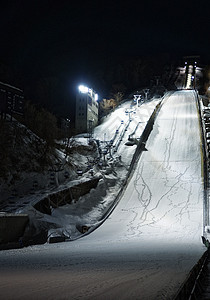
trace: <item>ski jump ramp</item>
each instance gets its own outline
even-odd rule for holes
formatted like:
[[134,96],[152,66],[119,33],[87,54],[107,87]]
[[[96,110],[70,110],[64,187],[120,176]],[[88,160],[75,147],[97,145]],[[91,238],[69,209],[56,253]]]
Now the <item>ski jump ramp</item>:
[[[196,96],[194,91],[177,91],[163,101],[162,106],[157,116],[152,130],[145,145],[146,149],[142,153],[122,195],[119,203],[107,219],[99,228],[83,238],[73,242],[32,247],[28,249],[13,250],[6,255],[0,255],[1,268],[0,277],[0,290],[4,289],[11,282],[15,282],[14,289],[3,290],[8,299],[13,297],[27,299],[32,295],[38,299],[50,298],[54,299],[62,295],[63,299],[151,299],[172,299],[177,292],[189,272],[204,252],[205,248],[200,241],[203,230],[203,190],[201,136]],[[23,283],[26,278],[28,289]]]

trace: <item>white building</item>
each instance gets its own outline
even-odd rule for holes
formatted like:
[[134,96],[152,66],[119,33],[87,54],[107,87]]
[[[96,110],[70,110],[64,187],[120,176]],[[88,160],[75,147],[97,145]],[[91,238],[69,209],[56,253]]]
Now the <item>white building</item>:
[[76,131],[81,133],[86,132],[92,134],[92,130],[98,123],[98,95],[96,92],[89,88],[82,85],[81,86],[80,84],[78,93],[76,97],[76,108],[75,123],[75,127]]

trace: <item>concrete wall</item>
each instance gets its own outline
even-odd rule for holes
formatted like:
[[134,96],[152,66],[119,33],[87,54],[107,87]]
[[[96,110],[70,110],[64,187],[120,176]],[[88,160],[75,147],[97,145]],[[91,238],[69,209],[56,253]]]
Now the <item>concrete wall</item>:
[[12,214],[0,213],[0,244],[4,244],[10,242],[14,242],[19,240],[19,238],[23,236],[25,229],[26,226],[29,220],[28,215],[22,214]]

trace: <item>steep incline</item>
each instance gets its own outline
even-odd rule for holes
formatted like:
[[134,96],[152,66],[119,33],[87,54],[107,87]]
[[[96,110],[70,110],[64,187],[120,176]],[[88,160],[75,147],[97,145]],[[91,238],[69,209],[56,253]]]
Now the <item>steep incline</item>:
[[103,240],[109,226],[116,229],[108,233],[109,238],[122,236],[124,239],[136,237],[151,236],[156,239],[170,238],[175,239],[179,242],[187,240],[191,242],[199,243],[202,232],[202,208],[203,190],[201,170],[200,133],[199,129],[198,116],[194,93],[190,91],[182,91],[174,94],[165,102],[155,122],[154,128],[147,142],[146,147],[147,151],[142,154],[137,167],[118,206],[107,222],[98,231],[93,234],[92,238],[103,236]]
[[[32,292],[34,297],[41,299],[61,297],[65,299],[160,299],[172,299],[180,285],[184,280],[187,274],[205,250],[201,243],[202,227],[203,189],[201,170],[200,133],[195,96],[192,91],[181,91],[175,93],[166,100],[158,115],[146,145],[147,150],[142,153],[137,166],[117,207],[100,228],[83,238],[74,242],[55,245],[37,246],[30,249],[13,250],[6,255],[0,254],[1,271],[0,276],[0,291],[9,298],[27,299]],[[14,289],[6,289],[10,281],[14,281]],[[28,288],[23,284],[26,279]]]

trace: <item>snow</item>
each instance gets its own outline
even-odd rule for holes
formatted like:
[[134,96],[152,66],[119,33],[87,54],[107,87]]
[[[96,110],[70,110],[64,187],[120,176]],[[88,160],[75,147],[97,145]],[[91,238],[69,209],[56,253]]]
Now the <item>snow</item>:
[[[87,147],[88,143],[87,134],[81,134],[73,138],[70,144],[72,149],[76,149],[66,158],[75,169],[82,170],[83,175],[76,178],[74,171],[69,168],[65,163],[61,172],[44,172],[37,176],[37,173],[22,173],[20,182],[15,183],[14,189],[18,192],[20,197],[16,196],[10,195],[9,200],[9,207],[5,207],[4,211],[10,211],[18,213],[28,213],[32,224],[40,231],[43,225],[46,229],[46,221],[49,225],[49,236],[60,234],[62,231],[68,233],[67,236],[72,240],[78,237],[82,234],[77,230],[76,225],[79,224],[95,226],[113,202],[123,185],[127,175],[132,158],[136,148],[136,144],[130,147],[125,145],[130,135],[134,138],[139,138],[142,133],[149,118],[153,112],[156,106],[161,101],[161,97],[144,103],[138,107],[133,104],[131,100],[122,104],[114,111],[103,119],[100,125],[96,127],[93,134],[93,138],[100,141],[101,148],[104,149],[108,142],[112,139],[114,144],[119,143],[117,151],[112,146],[110,158],[110,153],[101,158],[101,168],[95,165],[91,165],[94,175],[93,177],[89,171],[84,171],[94,160],[97,154],[88,153],[83,155],[77,151],[82,146]],[[45,215],[32,208],[36,203],[52,194],[86,181],[93,178],[101,178],[99,183],[96,189],[90,191],[90,193],[82,197],[75,203],[61,207],[52,210],[52,216]],[[5,188],[5,198],[2,192],[0,198],[7,200],[11,189]],[[57,154],[62,162],[64,159],[64,152],[57,150]],[[65,180],[64,175],[66,171],[70,176]],[[31,135],[30,140],[38,137]],[[130,116],[125,112],[130,110]],[[118,133],[116,136],[116,129],[118,129]],[[33,186],[36,181],[36,187]],[[103,166],[105,161],[106,166]],[[2,186],[1,191],[4,191]]]
[[[201,243],[202,230],[203,188],[201,173],[200,132],[194,91],[180,91],[166,97],[155,121],[154,127],[146,144],[147,151],[143,151],[138,161],[137,166],[132,175],[127,182],[118,204],[106,220],[94,231],[77,240],[58,244],[46,244],[14,250],[0,251],[0,292],[6,299],[47,299],[117,299],[172,299],[189,271],[198,260],[205,250]],[[120,155],[122,164],[118,163],[115,167],[116,173],[108,172],[105,168],[101,170],[102,178],[97,188],[81,198],[78,202],[71,205],[64,206],[54,210],[52,216],[42,216],[60,224],[60,230],[66,230],[72,237],[76,237],[75,222],[81,222],[97,226],[97,222],[120,190],[125,179],[136,145],[130,147],[125,145],[129,135],[134,131],[139,120],[146,123],[159,99],[140,106],[129,125],[129,129],[123,137],[115,157]],[[125,109],[130,109],[129,103],[125,103],[105,119],[103,123],[94,130],[94,138],[99,139],[104,142],[115,138],[115,131],[119,128],[119,135],[123,134],[124,128],[121,123],[122,118],[126,127],[129,116],[125,115]],[[145,125],[138,126],[135,138],[139,137]],[[12,281],[13,289],[8,288]]]
[[[98,175],[103,177],[100,181],[96,189],[90,191],[90,193],[80,198],[77,203],[56,209],[52,212],[52,217],[57,218],[58,214],[62,211],[61,216],[65,210],[66,222],[66,226],[63,217],[60,227],[65,228],[69,233],[70,238],[73,239],[81,234],[76,230],[75,232],[75,224],[80,224],[94,226],[98,224],[98,220],[103,216],[105,212],[110,206],[119,192],[126,177],[136,146],[128,147],[125,144],[130,134],[132,134],[138,123],[142,120],[141,126],[138,127],[135,133],[134,137],[140,137],[150,116],[161,99],[154,99],[153,101],[143,104],[139,107],[131,106],[132,101],[128,101],[119,106],[119,107],[108,116],[103,119],[102,124],[98,126],[94,129],[93,138],[100,141],[102,148],[111,140],[113,140],[115,145],[118,141],[128,123],[129,125],[119,145],[117,152],[112,151],[112,157],[107,161],[108,152],[105,159],[108,164],[105,168],[102,169]],[[78,144],[87,144],[87,139],[80,136],[76,139]],[[129,117],[125,112],[128,110],[136,111],[129,116],[133,120],[129,124]],[[115,138],[117,128],[119,132]],[[83,178],[88,175],[85,173]],[[69,223],[68,219],[71,219],[70,224]],[[121,156],[120,162],[119,160],[119,156]]]

